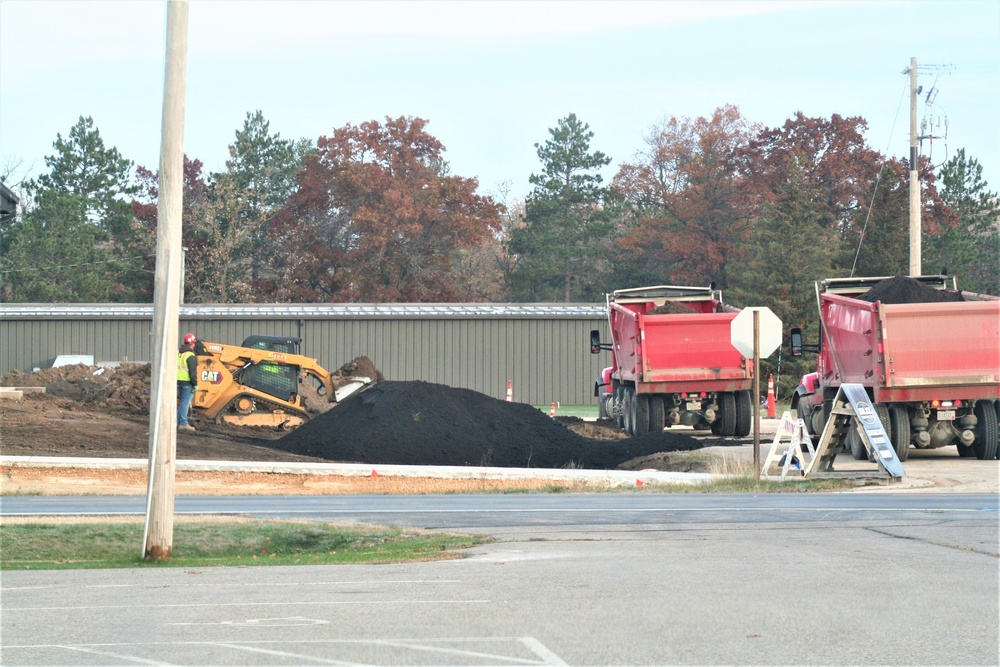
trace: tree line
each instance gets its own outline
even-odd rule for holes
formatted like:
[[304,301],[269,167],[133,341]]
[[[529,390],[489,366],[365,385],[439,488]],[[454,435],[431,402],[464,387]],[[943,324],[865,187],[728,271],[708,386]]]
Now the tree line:
[[[506,193],[481,196],[477,179],[451,173],[443,145],[428,130],[425,118],[403,117],[347,125],[315,140],[284,140],[256,110],[235,133],[223,171],[205,174],[200,160],[184,157],[185,302],[596,302],[613,289],[656,284],[715,285],[733,306],[768,305],[787,325],[817,330],[813,281],[829,277],[906,275],[909,269],[909,161],[882,155],[863,140],[867,122],[861,117],[810,118],[798,112],[779,127],[766,127],[743,118],[737,107],[726,105],[701,118],[668,118],[648,129],[642,148],[605,183],[600,173],[613,159],[596,148],[594,134],[574,113],[560,119],[536,147],[540,169],[527,177],[532,189],[523,201],[506,201]],[[91,117],[81,117],[65,138],[58,133],[43,175],[19,184],[20,212],[0,221],[0,300],[7,302],[151,302],[155,259],[158,174],[106,146]],[[962,289],[995,294],[1000,290],[1000,200],[983,179],[981,165],[963,149],[937,168],[920,157],[923,273],[955,273]]]

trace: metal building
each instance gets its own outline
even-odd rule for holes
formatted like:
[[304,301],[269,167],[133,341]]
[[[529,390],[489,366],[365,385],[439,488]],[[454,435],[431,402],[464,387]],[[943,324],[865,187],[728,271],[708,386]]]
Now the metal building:
[[[610,364],[610,353],[590,354],[589,331],[598,328],[606,341],[609,337],[605,306],[596,304],[275,304],[181,305],[179,333],[194,332],[201,340],[239,345],[249,334],[291,336],[302,338],[301,352],[332,371],[359,356],[368,356],[388,380],[417,380],[471,389],[499,399],[505,398],[508,380],[513,383],[513,400],[537,405],[594,403],[593,385],[603,367]],[[0,304],[0,375],[15,369],[24,372],[50,367],[58,355],[93,355],[95,362],[148,362],[152,355],[152,304]]]

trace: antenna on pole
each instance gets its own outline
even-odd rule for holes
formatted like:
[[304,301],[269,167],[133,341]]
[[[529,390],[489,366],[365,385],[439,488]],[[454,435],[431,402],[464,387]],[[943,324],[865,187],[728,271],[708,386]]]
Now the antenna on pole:
[[[922,135],[918,133],[917,112],[917,101],[923,89],[918,84],[917,78],[918,72],[917,58],[913,57],[910,61],[910,67],[902,72],[910,76],[910,142],[909,165],[910,169],[909,184],[909,253],[909,273],[911,277],[921,276],[921,203],[918,164],[920,142],[924,139],[931,141],[936,137],[932,134]],[[928,92],[924,104],[931,106],[937,94],[936,83]],[[925,117],[920,129],[933,131],[933,117],[930,121]],[[939,71],[952,66],[928,65],[923,67],[924,70]],[[947,119],[945,119],[945,132],[947,128]]]

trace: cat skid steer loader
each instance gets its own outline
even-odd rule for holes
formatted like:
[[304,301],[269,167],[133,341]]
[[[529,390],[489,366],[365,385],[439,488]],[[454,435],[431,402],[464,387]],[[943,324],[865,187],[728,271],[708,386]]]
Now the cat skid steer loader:
[[269,336],[249,336],[240,347],[202,341],[204,348],[198,347],[198,387],[192,403],[193,409],[219,424],[272,427],[292,430],[311,419],[300,391],[302,385],[307,382],[331,403],[337,403],[374,383],[377,378],[345,376],[327,371],[313,359],[298,354],[300,339]]

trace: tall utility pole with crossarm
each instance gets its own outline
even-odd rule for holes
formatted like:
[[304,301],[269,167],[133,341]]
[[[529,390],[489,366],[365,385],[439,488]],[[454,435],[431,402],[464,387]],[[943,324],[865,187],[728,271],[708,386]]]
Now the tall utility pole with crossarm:
[[917,60],[914,56],[910,61],[909,73],[910,77],[910,106],[909,197],[909,275],[913,277],[921,275],[921,228],[920,189],[918,170],[919,138],[917,130],[917,98],[920,92],[917,83]]

